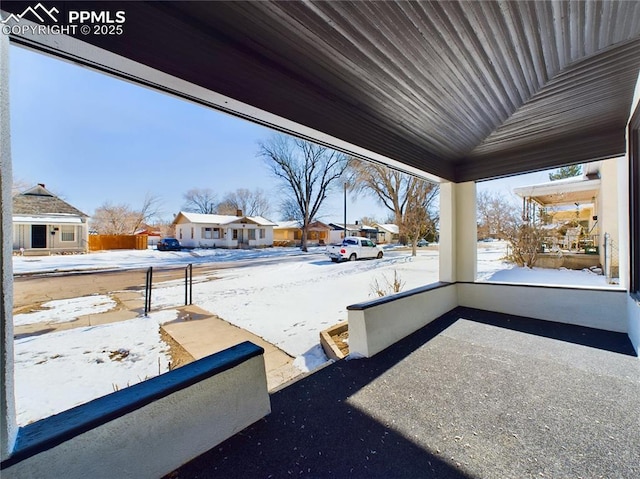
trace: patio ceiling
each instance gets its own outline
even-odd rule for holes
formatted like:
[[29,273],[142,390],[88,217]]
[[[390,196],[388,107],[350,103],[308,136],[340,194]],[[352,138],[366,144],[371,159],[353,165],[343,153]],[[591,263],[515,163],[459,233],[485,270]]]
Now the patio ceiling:
[[[77,36],[81,40],[179,78],[403,164],[449,180],[469,181],[617,156],[625,153],[624,131],[640,66],[640,2],[593,1],[493,2],[103,2],[100,8],[126,11],[125,35]],[[4,1],[2,9],[19,14],[30,3]],[[57,54],[55,49],[20,37],[12,41]],[[86,9],[87,3],[65,2],[60,10]]]

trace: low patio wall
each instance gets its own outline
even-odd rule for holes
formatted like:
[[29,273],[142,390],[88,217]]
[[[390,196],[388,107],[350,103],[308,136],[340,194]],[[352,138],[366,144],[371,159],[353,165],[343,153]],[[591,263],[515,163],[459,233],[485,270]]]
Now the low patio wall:
[[351,357],[371,357],[424,326],[433,320],[459,306],[582,326],[616,332],[628,333],[637,350],[640,343],[640,304],[628,299],[628,292],[621,290],[548,287],[544,286],[485,283],[438,283],[396,295],[354,305],[348,307],[349,347]]
[[[374,355],[414,332],[457,306],[457,290],[455,284],[447,283],[437,283],[394,295],[359,304],[348,306],[349,342],[350,357],[370,357]],[[403,312],[400,316],[397,311]]]
[[32,424],[20,429],[14,451],[2,464],[2,477],[13,478],[132,478],[156,478],[161,477],[213,447],[270,413],[263,354],[263,349],[249,342],[238,345],[157,377]]
[[559,257],[555,254],[549,253],[542,253],[538,255],[535,266],[541,268],[557,269],[562,267],[575,270],[582,270],[582,269],[600,265],[600,259],[598,255],[584,254],[578,254],[566,253]]
[[459,305],[467,307],[563,323],[583,326],[617,332],[627,332],[626,291],[620,290],[603,289],[567,288],[544,286],[485,283],[458,283],[458,291]]

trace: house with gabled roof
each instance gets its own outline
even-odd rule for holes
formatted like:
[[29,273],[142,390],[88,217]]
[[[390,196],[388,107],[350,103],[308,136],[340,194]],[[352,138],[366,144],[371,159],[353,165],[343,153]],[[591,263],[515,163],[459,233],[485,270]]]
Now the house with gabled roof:
[[373,225],[378,231],[377,236],[377,244],[383,244],[398,243],[400,238],[398,225],[394,224],[379,224],[377,223]]
[[333,243],[341,242],[345,236],[353,236],[364,237],[377,242],[378,235],[378,231],[375,227],[363,224],[357,220],[354,224],[334,223],[329,223],[329,225],[332,229],[330,233],[330,242]]
[[13,196],[13,250],[28,254],[44,254],[70,252],[86,252],[88,248],[88,221],[89,216],[60,198],[45,188],[45,184],[39,184]]
[[184,247],[221,248],[252,248],[273,246],[273,229],[276,224],[260,216],[244,216],[240,210],[237,215],[223,215],[195,213],[180,211],[173,221],[176,237]]
[[[302,238],[302,222],[295,220],[290,221],[284,221],[278,222],[274,228],[274,244],[278,246],[300,246]],[[308,231],[307,245],[312,246],[323,245],[329,243],[329,235],[332,228],[328,225],[320,221],[314,221],[309,224]]]

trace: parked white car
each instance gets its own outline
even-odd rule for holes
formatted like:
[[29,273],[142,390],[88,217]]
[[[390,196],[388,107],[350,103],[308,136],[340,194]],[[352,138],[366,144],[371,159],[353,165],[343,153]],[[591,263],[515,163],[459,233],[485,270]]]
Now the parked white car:
[[369,258],[377,258],[379,259],[383,257],[383,253],[382,249],[370,240],[365,238],[356,237],[350,236],[352,237],[345,237],[341,244],[334,244],[326,246],[326,253],[334,263],[344,260],[354,261],[358,259]]

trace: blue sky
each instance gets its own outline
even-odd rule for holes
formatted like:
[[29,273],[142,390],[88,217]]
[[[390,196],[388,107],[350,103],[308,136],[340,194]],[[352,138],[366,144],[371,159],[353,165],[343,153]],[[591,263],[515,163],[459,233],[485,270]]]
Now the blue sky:
[[[269,138],[274,133],[270,129],[87,69],[12,45],[10,52],[10,95],[13,173],[14,179],[30,184],[42,183],[88,215],[105,202],[139,207],[148,193],[162,198],[163,219],[171,219],[184,203],[183,194],[192,188],[212,188],[219,197],[238,188],[263,189],[273,200],[272,220],[279,220],[279,184],[271,175],[263,160],[257,157],[258,143]],[[386,215],[371,198],[349,198],[348,217],[351,222],[364,215]],[[325,207],[325,221],[341,221],[343,217],[343,195],[339,189]]]
[[[162,198],[162,218],[169,221],[184,203],[183,194],[192,188],[210,188],[217,192],[220,200],[225,193],[241,188],[262,189],[274,199],[271,219],[280,220],[278,211],[280,187],[268,170],[263,160],[257,157],[258,143],[269,138],[274,133],[267,128],[87,69],[12,45],[10,52],[10,94],[13,172],[14,179],[30,184],[43,183],[54,192],[89,215],[106,202],[140,207],[147,193]],[[373,199],[350,196],[348,204],[348,221],[352,222],[363,216],[375,216],[383,221],[387,213]],[[513,186],[541,182],[547,179],[546,172],[479,185],[480,190],[488,188],[507,193]],[[339,189],[328,201],[322,219],[326,221],[341,221],[343,217],[343,196]]]

